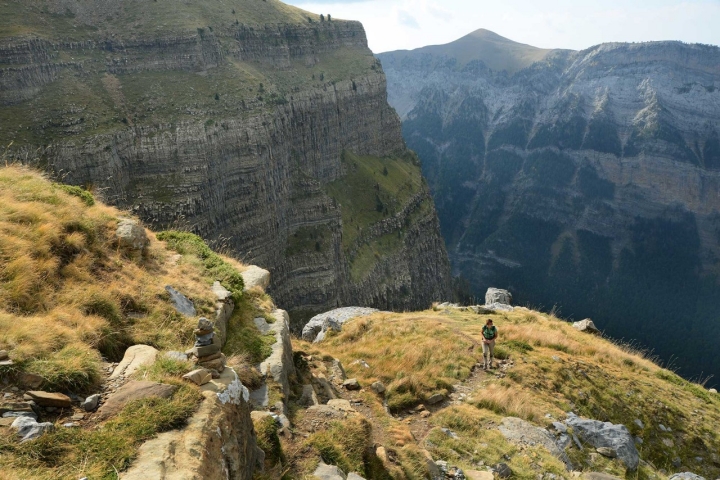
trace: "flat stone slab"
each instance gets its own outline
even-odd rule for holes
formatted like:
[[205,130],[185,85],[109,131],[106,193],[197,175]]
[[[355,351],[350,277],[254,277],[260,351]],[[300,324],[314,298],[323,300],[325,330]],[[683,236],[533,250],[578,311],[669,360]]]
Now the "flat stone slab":
[[150,346],[144,345],[134,345],[127,349],[122,360],[114,370],[110,377],[112,379],[122,376],[129,376],[142,366],[148,364],[154,363],[158,354],[158,350]]
[[582,418],[570,413],[566,419],[565,424],[573,428],[573,432],[583,440],[596,448],[605,447],[612,449],[617,453],[617,457],[621,460],[630,471],[634,471],[638,468],[640,457],[635,445],[634,437],[630,433],[624,425]]
[[505,438],[512,443],[531,446],[541,446],[548,450],[552,455],[564,462],[569,467],[571,463],[565,452],[557,446],[554,436],[545,429],[541,428],[519,418],[513,417],[506,417],[502,421],[498,429]]
[[38,405],[42,407],[70,408],[72,405],[72,400],[68,396],[61,393],[55,393],[40,391],[28,391],[26,394]]
[[181,293],[173,288],[174,287],[167,285],[169,286],[164,287],[169,294],[174,307],[181,314],[189,317],[193,317],[197,315],[193,302],[186,297]]
[[152,397],[169,398],[174,394],[178,387],[177,386],[147,381],[130,381],[124,385],[108,398],[97,414],[99,420],[103,420],[113,416],[120,412],[125,405],[132,401]]

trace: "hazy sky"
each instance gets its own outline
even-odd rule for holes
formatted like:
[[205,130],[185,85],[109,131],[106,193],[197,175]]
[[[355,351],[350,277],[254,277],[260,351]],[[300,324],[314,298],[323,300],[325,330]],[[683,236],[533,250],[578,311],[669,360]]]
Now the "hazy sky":
[[604,42],[622,41],[678,40],[718,45],[720,41],[720,0],[599,0],[590,2],[582,0],[308,0],[283,0],[288,3],[316,13],[329,13],[335,18],[361,20],[367,32],[370,48],[376,53],[392,50],[417,48],[426,45],[447,43],[479,28],[484,28],[516,41],[540,47],[582,49]]

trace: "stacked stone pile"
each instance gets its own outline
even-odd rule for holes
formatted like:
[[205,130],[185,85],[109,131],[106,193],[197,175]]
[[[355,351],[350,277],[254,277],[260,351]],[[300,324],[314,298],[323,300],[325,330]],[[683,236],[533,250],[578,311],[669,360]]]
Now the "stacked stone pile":
[[[194,347],[187,352],[188,356],[192,356],[196,357],[196,364],[199,368],[207,371],[211,374],[212,378],[219,378],[226,365],[226,357],[221,352],[221,339],[215,334],[213,322],[201,316],[195,331],[196,341]],[[197,370],[188,374],[189,375],[197,373]]]

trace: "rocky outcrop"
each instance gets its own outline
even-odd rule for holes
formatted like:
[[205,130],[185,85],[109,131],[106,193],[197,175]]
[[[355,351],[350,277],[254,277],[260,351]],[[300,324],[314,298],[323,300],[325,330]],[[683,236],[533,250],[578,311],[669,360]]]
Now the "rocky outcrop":
[[[468,296],[479,297],[489,285],[512,288],[518,304],[558,306],[564,316],[583,318],[590,316],[603,331],[616,338],[634,338],[667,361],[679,349],[692,351],[677,362],[687,377],[720,369],[720,355],[710,339],[717,337],[717,323],[704,313],[720,309],[717,275],[720,255],[720,196],[720,47],[667,42],[598,45],[583,51],[544,51],[486,34],[484,39],[470,36],[447,45],[378,55],[387,74],[390,103],[404,113],[403,132],[408,145],[419,154],[435,200],[454,272],[469,281]],[[672,331],[677,324],[693,324],[693,331],[679,340]],[[517,60],[515,69],[505,69],[497,63],[498,56]],[[471,51],[466,48],[470,40],[480,42]]]
[[269,331],[275,334],[276,341],[272,346],[272,353],[266,360],[261,363],[260,370],[263,375],[272,379],[281,386],[283,395],[285,400],[289,398],[290,392],[290,379],[295,374],[291,341],[290,336],[289,314],[283,310],[277,310],[272,314],[275,318],[275,322],[269,325]]
[[607,422],[602,422],[595,420],[581,418],[571,413],[564,423],[573,428],[573,432],[582,440],[599,449],[602,448],[608,449],[610,454],[614,453],[614,456],[621,460],[630,471],[635,471],[639,465],[640,457],[635,445],[634,439],[625,425],[618,425]]
[[[353,251],[342,247],[343,236],[348,234],[341,206],[327,191],[329,184],[349,174],[340,160],[344,152],[388,159],[406,154],[397,114],[387,105],[385,76],[368,48],[364,30],[357,21],[310,22],[304,12],[273,0],[231,3],[203,2],[203,15],[200,19],[193,3],[175,5],[179,14],[170,18],[156,4],[134,0],[126,9],[106,1],[89,5],[52,0],[43,12],[18,4],[13,21],[20,25],[71,15],[80,32],[60,35],[28,27],[26,35],[0,37],[0,106],[9,119],[0,130],[0,144],[14,143],[8,156],[33,161],[72,184],[96,186],[108,203],[130,210],[155,230],[171,227],[190,229],[212,243],[222,244],[235,255],[273,272],[270,290],[275,300],[289,310],[315,313],[347,303],[399,309],[428,307],[433,298],[449,297],[449,269],[435,211],[426,187],[419,203],[408,202],[391,228],[377,235],[403,235],[403,242],[391,256],[371,260],[374,267],[360,278],[352,278]],[[70,90],[58,99],[52,93],[59,82],[68,82]],[[373,224],[366,226],[368,241],[377,240]]]
[[378,312],[378,309],[355,307],[345,307],[336,309],[312,317],[308,323],[302,328],[302,339],[311,342],[318,342],[324,340],[327,330],[341,331],[343,324],[353,318],[370,315]]
[[112,379],[120,377],[129,377],[142,366],[151,364],[155,361],[159,351],[153,347],[146,345],[135,345],[128,348],[125,352],[122,360],[113,371],[110,377]]
[[199,408],[183,429],[162,433],[141,446],[137,458],[128,471],[120,476],[123,480],[158,479],[171,479],[196,480],[212,478],[224,478],[248,480],[252,478],[256,463],[265,457],[256,445],[255,434],[249,412],[247,389],[242,385],[233,369],[227,367],[219,378],[201,387],[204,398]]

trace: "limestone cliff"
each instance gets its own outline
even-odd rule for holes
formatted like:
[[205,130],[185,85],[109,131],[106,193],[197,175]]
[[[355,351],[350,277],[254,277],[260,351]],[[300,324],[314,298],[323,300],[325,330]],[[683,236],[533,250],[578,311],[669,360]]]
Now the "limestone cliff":
[[[520,302],[548,308],[558,305],[564,315],[579,317],[592,316],[606,332],[619,338],[637,339],[667,360],[674,355],[683,374],[691,376],[717,371],[720,361],[713,340],[720,330],[718,296],[720,201],[720,48],[669,41],[639,44],[605,44],[582,51],[543,51],[486,35],[449,44],[438,52],[425,49],[379,55],[389,79],[389,98],[405,115],[403,127],[407,144],[419,154],[435,198],[455,273],[467,277],[476,296],[492,285],[511,289]],[[467,59],[467,41],[477,42],[477,52],[489,51],[488,41],[515,60],[516,72],[500,68],[481,55]],[[682,325],[683,335],[676,334],[676,325]]]
[[[329,185],[353,176],[341,159],[345,153],[377,160],[419,176],[419,167],[408,159],[396,113],[387,105],[384,73],[368,48],[364,31],[359,22],[328,21],[275,0],[212,2],[102,2],[49,0],[30,3],[11,1],[0,6],[0,143],[12,145],[7,156],[39,164],[68,183],[91,186],[111,204],[129,209],[155,228],[183,227],[273,272],[271,290],[278,303],[291,310],[315,311],[349,303],[399,309],[426,306],[432,300],[448,296],[449,268],[432,201],[423,182],[405,204],[384,210],[384,218],[364,218],[352,227],[364,235],[361,246],[348,243],[345,206],[328,192]],[[373,233],[398,236],[391,250],[378,252],[381,239]],[[375,251],[370,264],[358,254],[362,246]],[[363,191],[374,199],[375,191]]]

